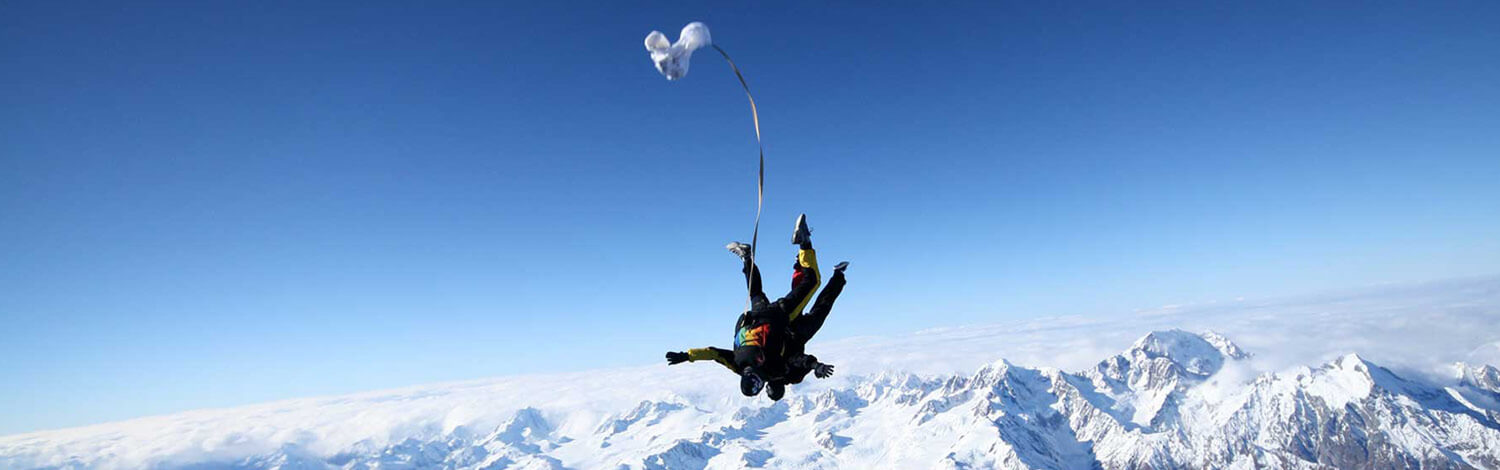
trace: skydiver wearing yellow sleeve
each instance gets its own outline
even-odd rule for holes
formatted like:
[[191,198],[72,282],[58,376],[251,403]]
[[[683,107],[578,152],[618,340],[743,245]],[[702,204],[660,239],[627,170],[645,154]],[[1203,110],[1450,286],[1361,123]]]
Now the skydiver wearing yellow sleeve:
[[[810,233],[804,213],[797,220],[793,240],[800,248],[793,270],[791,293],[773,302],[768,299],[763,290],[759,271],[752,258],[750,245],[737,242],[730,243],[727,248],[742,259],[744,272],[750,293],[750,309],[741,314],[736,324],[733,350],[709,347],[693,349],[686,352],[669,352],[665,355],[670,365],[690,361],[713,360],[741,376],[741,392],[747,396],[758,395],[770,381],[780,382],[773,386],[772,398],[778,400],[784,392],[784,378],[788,373],[788,363],[795,364],[795,368],[810,368],[831,373],[832,366],[817,363],[811,357],[801,353],[795,359],[783,356],[788,344],[791,327],[817,290],[821,282],[816,256],[810,240]],[[848,264],[841,262],[840,269]]]

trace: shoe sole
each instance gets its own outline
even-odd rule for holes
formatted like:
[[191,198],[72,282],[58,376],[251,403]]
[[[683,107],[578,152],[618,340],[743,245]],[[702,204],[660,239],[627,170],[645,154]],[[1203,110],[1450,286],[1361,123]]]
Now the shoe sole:
[[793,243],[799,243],[798,237],[804,230],[802,229],[806,228],[806,232],[810,235],[810,228],[806,226],[805,220],[806,216],[805,214],[801,214],[797,219],[794,228],[794,232]]

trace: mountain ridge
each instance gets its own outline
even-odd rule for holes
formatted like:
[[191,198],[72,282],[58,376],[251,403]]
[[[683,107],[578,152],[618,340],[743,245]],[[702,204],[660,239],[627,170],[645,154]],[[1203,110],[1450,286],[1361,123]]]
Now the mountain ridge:
[[[1020,366],[1001,357],[967,374],[923,375],[894,371],[849,378],[844,386],[791,394],[781,402],[758,401],[748,407],[733,397],[670,393],[600,413],[524,405],[492,424],[430,425],[384,444],[368,437],[342,447],[291,435],[279,445],[237,446],[233,439],[200,444],[188,452],[131,460],[126,449],[87,455],[59,451],[40,439],[0,439],[0,466],[8,468],[123,468],[137,462],[152,467],[267,469],[335,469],[414,468],[513,469],[609,468],[632,469],[785,468],[1258,468],[1342,468],[1347,467],[1500,468],[1500,371],[1489,365],[1455,365],[1455,384],[1446,387],[1409,379],[1351,352],[1319,365],[1217,383],[1222,370],[1240,367],[1253,356],[1223,335],[1170,329],[1150,332],[1127,349],[1080,371]],[[464,414],[462,404],[447,410],[450,417]]]

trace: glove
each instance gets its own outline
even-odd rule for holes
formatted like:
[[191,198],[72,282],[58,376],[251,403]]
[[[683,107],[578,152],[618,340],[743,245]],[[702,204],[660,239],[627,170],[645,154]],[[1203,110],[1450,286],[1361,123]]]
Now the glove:
[[689,361],[689,357],[688,353],[684,352],[667,352],[665,356],[669,365],[673,365],[688,361]]
[[821,380],[829,377],[834,373],[834,365],[823,363],[819,363],[814,368],[814,375]]

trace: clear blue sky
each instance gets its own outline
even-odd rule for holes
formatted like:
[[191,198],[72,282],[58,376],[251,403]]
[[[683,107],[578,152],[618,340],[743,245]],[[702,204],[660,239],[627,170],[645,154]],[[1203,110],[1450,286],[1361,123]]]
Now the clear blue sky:
[[742,66],[762,106],[769,169],[762,255],[771,287],[785,287],[791,220],[807,211],[824,261],[852,260],[851,283],[822,336],[827,339],[1066,314],[1108,315],[1165,304],[1293,293],[1382,282],[1494,274],[1500,257],[1500,2],[1250,2],[1239,5],[995,2],[958,6],[778,5],[475,3],[133,2],[0,2],[0,434],[169,412],[447,380],[655,363],[665,350],[728,343],[744,290],[726,242],[750,237],[755,149],[744,97],[722,60],[700,52],[687,79],[669,84],[654,71],[641,44],[645,33],[703,20]]

